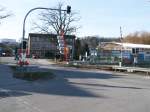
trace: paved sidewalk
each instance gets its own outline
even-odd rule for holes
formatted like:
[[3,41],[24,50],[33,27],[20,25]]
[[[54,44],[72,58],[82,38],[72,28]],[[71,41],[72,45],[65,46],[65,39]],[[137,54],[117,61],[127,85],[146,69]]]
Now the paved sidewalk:
[[38,111],[24,101],[21,97],[22,96],[28,95],[28,94],[21,91],[18,91],[14,89],[17,88],[18,84],[19,85],[23,86],[28,85],[26,81],[22,80],[19,80],[12,77],[12,70],[8,67],[10,66],[0,64],[0,112],[40,112]]

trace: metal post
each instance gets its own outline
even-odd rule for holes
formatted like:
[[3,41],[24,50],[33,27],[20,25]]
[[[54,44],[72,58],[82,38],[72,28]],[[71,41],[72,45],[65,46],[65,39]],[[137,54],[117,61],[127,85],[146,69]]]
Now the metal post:
[[121,58],[120,62],[120,66],[122,66],[123,58],[123,51],[122,53],[123,49],[123,44],[122,31],[122,27],[120,25],[120,35],[121,47],[121,51],[120,58]]
[[75,42],[75,39],[73,39],[72,42],[72,61],[74,57],[74,51],[75,47],[74,49]]

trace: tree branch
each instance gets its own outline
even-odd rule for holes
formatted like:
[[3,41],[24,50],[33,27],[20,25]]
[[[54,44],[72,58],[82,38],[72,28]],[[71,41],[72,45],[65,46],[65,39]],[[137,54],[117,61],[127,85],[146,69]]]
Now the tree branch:
[[[75,23],[81,19],[77,16],[77,13],[73,12],[72,11],[69,15],[64,12],[54,11],[48,10],[46,11],[45,11],[39,14],[39,17],[43,24],[43,26],[47,27],[48,28],[50,28],[47,30],[52,30],[56,32],[58,34],[60,34],[61,30],[65,31],[64,32],[64,34],[70,34],[76,31],[78,28],[79,27],[75,26]],[[57,9],[61,9],[59,10],[63,9],[63,5],[64,4],[60,3],[57,5]],[[39,28],[41,28],[40,26]],[[41,27],[43,28],[45,27]]]

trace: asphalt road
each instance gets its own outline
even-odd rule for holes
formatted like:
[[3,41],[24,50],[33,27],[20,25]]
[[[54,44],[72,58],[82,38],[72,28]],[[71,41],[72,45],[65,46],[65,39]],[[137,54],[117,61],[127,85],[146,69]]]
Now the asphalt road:
[[[56,78],[49,80],[41,80],[33,82],[20,80],[12,78],[12,72],[7,65],[0,64],[0,112],[150,112],[150,80],[144,76],[133,74],[126,74],[110,72],[94,70],[82,70],[73,68],[69,68],[59,67],[53,64],[46,63],[46,61],[38,60],[33,64],[39,68],[44,70],[51,69],[56,76]],[[7,58],[1,60],[6,60],[9,62]]]

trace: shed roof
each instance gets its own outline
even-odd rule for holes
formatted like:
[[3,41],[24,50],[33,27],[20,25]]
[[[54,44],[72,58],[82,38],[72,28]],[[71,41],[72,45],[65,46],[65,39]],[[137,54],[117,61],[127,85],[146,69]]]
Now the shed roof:
[[116,43],[114,44],[120,45],[124,47],[135,48],[146,48],[150,49],[150,45],[143,44],[139,44],[127,43]]

